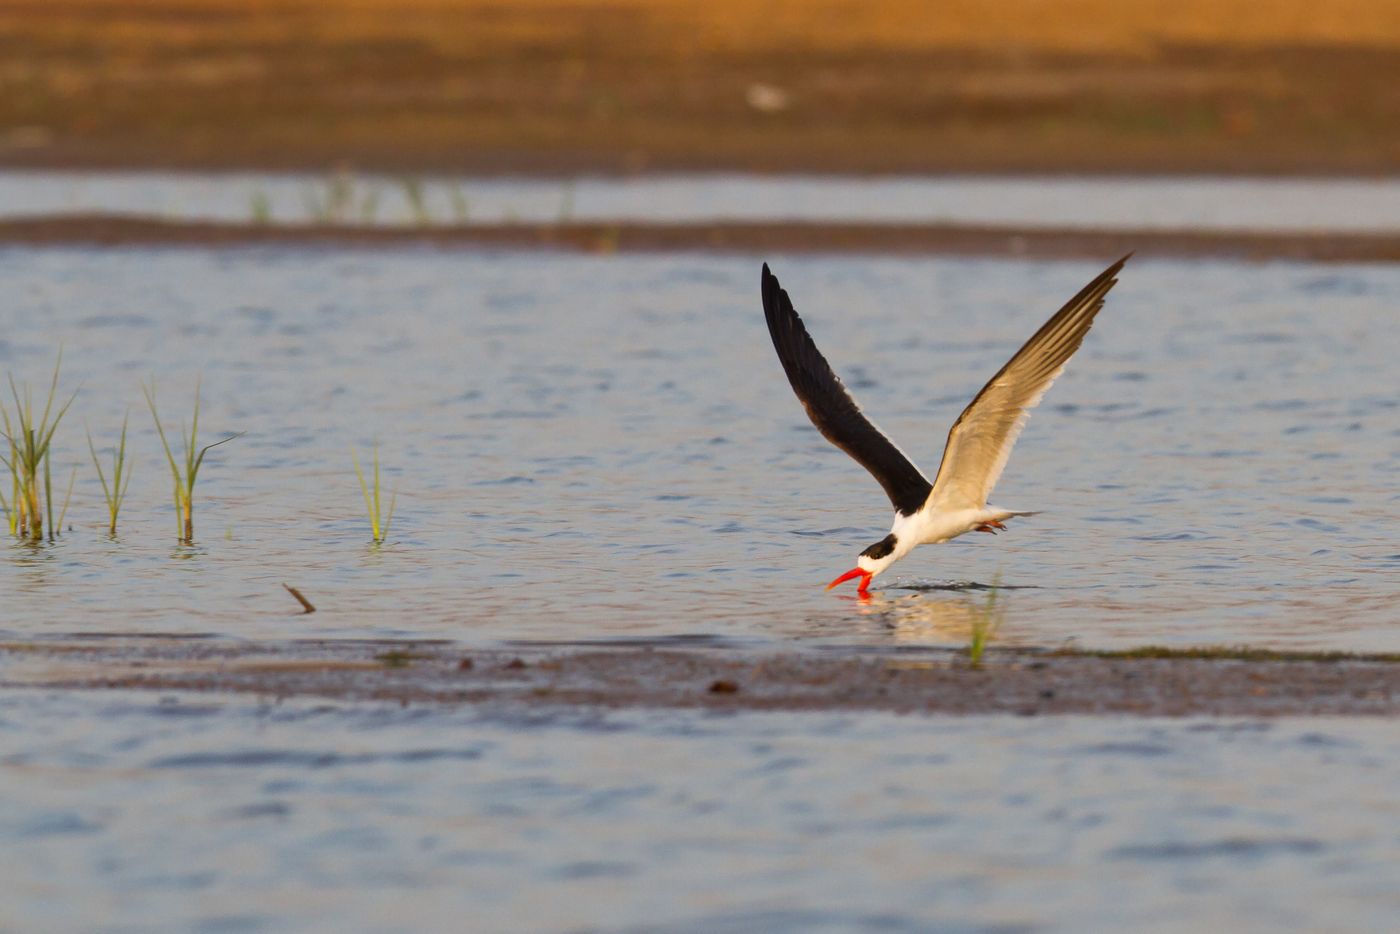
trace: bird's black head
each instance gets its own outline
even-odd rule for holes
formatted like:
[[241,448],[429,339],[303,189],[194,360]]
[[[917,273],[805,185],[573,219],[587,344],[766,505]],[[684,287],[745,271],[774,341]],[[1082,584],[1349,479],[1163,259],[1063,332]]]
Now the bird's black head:
[[861,553],[857,561],[857,566],[839,577],[828,585],[827,590],[851,579],[860,578],[859,592],[865,595],[871,579],[893,563],[898,540],[895,534],[891,533],[880,541],[870,546]]
[[891,533],[878,542],[870,546],[861,553],[861,557],[876,560],[882,559],[892,554],[895,549],[897,540],[895,534]]

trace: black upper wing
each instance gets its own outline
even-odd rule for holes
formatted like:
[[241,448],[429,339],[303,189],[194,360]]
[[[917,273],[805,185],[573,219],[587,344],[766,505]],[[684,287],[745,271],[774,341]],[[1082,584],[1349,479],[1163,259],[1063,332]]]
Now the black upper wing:
[[864,414],[813,342],[786,292],[765,263],[762,272],[762,296],[767,323],[776,351],[791,384],[814,426],[830,441],[867,469],[882,486],[897,511],[910,516],[922,507],[933,487],[920,471]]

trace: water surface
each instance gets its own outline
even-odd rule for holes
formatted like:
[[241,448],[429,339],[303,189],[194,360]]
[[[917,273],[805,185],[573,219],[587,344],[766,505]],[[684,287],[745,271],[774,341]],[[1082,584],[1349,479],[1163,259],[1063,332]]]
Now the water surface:
[[[1133,260],[1082,351],[1029,424],[994,501],[1044,512],[996,538],[979,535],[914,552],[868,605],[820,589],[889,525],[877,484],[809,427],[772,354],[757,298],[758,258],[318,249],[9,249],[0,250],[0,371],[42,385],[60,342],[74,406],[56,438],[55,476],[80,469],[64,536],[50,545],[0,545],[0,639],[130,638],[132,632],[238,638],[450,639],[460,643],[630,641],[867,651],[966,641],[971,627],[996,616],[1005,643],[1117,646],[1167,642],[1400,650],[1392,602],[1400,555],[1392,526],[1400,496],[1400,390],[1393,379],[1400,272],[1390,267]],[[1024,931],[1334,928],[1388,930],[1395,915],[1399,746],[1387,720],[1174,721],[990,717],[470,709],[8,688],[0,693],[0,841],[10,858],[0,890],[0,928],[21,930]],[[1084,262],[769,256],[819,341],[873,416],[930,472],[961,407],[1035,328],[1102,266]],[[138,387],[153,376],[167,421],[188,417],[195,379],[203,378],[205,440],[247,432],[209,455],[197,491],[195,547],[178,547],[166,467]],[[129,409],[136,471],[118,539],[109,541],[82,430],[109,447]],[[349,455],[377,442],[399,502],[389,543],[372,547]],[[298,585],[321,609],[302,617],[281,582]]]
[[0,920],[13,930],[186,930],[777,931],[1388,930],[1400,908],[1395,881],[1400,740],[1386,721],[1289,720],[1272,723],[992,717],[940,719],[864,714],[533,713],[529,718],[436,709],[119,694],[86,694],[0,693],[0,841],[8,855]]
[[[780,373],[758,307],[758,258],[327,250],[8,249],[1,252],[0,369],[36,384],[46,381],[58,344],[64,345],[64,383],[79,395],[56,440],[55,475],[79,468],[66,534],[52,546],[3,545],[4,637],[133,630],[276,638],[305,635],[446,638],[475,642],[693,636],[744,643],[883,645],[963,641],[988,594],[964,585],[1001,583],[1002,640],[1038,645],[1245,644],[1400,650],[1393,605],[1400,554],[1392,523],[1400,498],[1400,390],[1394,382],[1400,271],[1386,267],[1133,260],[1081,352],[1030,422],[993,501],[1043,512],[1000,536],[976,535],[917,551],[882,579],[882,597],[867,606],[821,588],[889,527],[890,509],[873,480],[812,430]],[[1102,267],[1086,262],[770,257],[822,346],[871,414],[929,473],[936,469],[946,429],[981,385],[1052,311]],[[210,453],[197,488],[195,548],[177,547],[168,475],[138,384],[153,376],[167,421],[188,417],[195,380],[203,376],[203,436],[247,435]],[[136,470],[118,541],[110,541],[82,429],[109,447],[130,408]],[[389,544],[372,548],[349,453],[377,442],[399,504]],[[301,618],[281,582],[300,587],[321,611]]]

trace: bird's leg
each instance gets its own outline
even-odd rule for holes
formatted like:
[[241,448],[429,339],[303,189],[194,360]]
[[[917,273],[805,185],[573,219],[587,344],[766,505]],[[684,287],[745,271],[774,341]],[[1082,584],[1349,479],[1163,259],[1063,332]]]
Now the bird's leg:
[[997,520],[989,520],[976,527],[975,531],[985,532],[995,534],[997,530],[1005,530],[1006,526],[1001,522]]

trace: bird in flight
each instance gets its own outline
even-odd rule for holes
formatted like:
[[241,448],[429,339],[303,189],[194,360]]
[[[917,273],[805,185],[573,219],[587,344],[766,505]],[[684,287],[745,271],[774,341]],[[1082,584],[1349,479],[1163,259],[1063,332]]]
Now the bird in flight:
[[866,598],[871,580],[919,545],[945,542],[970,531],[994,532],[1005,527],[1005,520],[1034,513],[989,506],[988,499],[1030,414],[1083,341],[1130,253],[1106,269],[1053,315],[980,391],[951,427],[937,475],[931,484],[915,464],[868,419],[813,342],[786,291],[764,263],[761,284],[765,315],[773,343],[793,390],[818,431],[874,475],[896,509],[891,533],[859,554],[856,567],[834,579],[826,589],[859,577],[858,593]]

